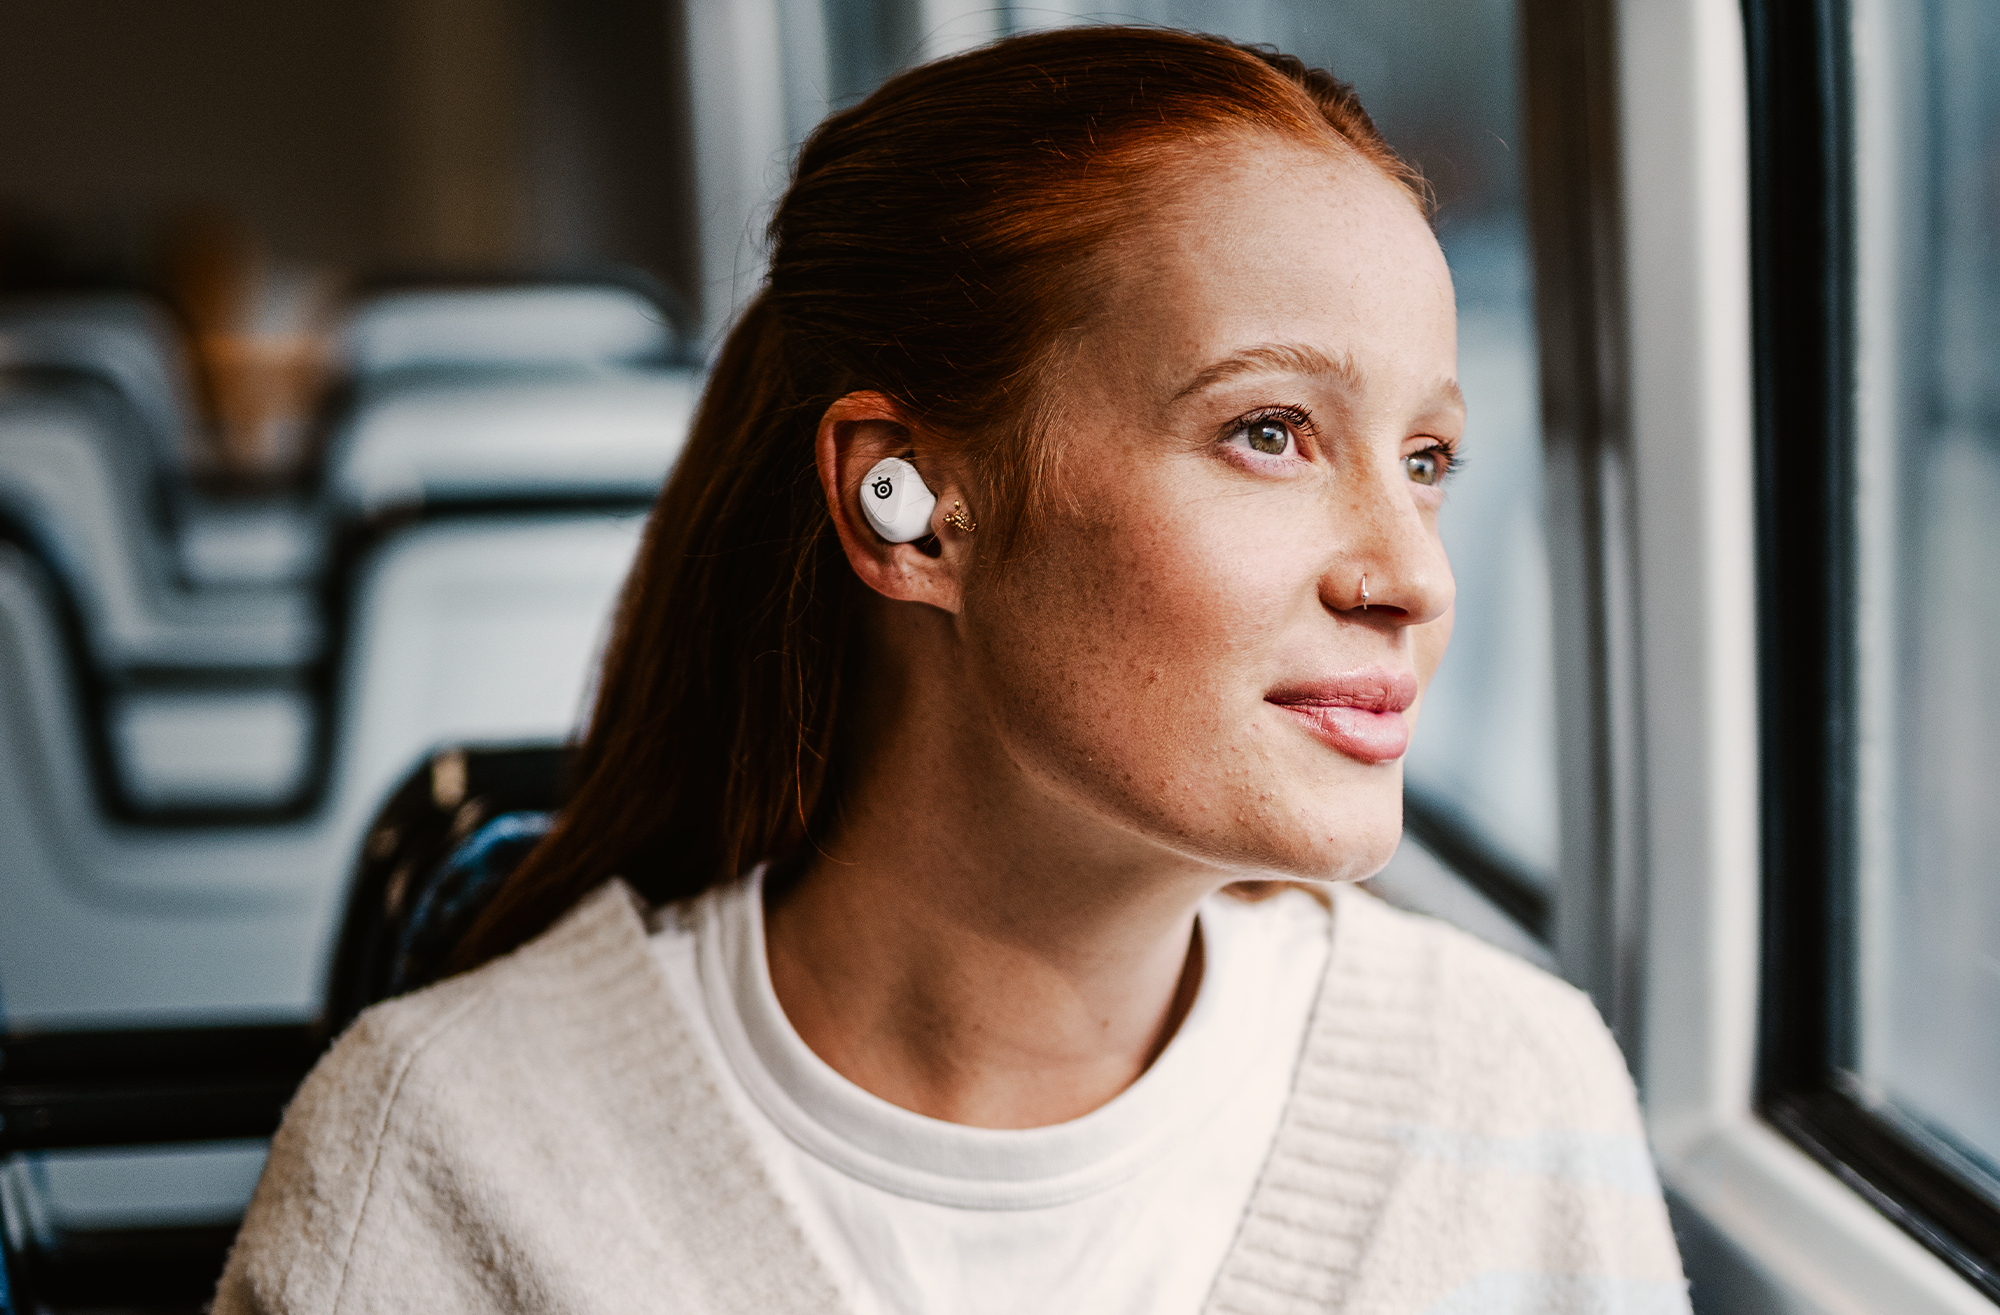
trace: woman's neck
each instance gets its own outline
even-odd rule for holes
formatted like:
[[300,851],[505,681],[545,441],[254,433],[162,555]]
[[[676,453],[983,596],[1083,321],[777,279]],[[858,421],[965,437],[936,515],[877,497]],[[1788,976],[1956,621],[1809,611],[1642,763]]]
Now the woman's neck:
[[850,1081],[897,1106],[951,1122],[993,1128],[1040,1127],[1080,1117],[1120,1094],[1155,1060],[1192,1004],[1202,970],[1195,916],[1200,900],[1228,878],[1207,865],[1180,861],[1076,814],[979,749],[977,732],[874,756],[893,767],[873,772],[850,797],[840,832],[788,888],[774,892],[766,921],[773,990],[794,1028],[812,1050]]

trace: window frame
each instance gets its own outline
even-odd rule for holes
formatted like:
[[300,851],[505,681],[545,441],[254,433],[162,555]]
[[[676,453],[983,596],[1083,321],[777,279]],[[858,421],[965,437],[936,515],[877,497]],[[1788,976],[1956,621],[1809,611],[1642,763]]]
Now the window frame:
[[1616,197],[1597,222],[1613,231],[1624,296],[1620,347],[1595,358],[1607,394],[1626,398],[1631,480],[1631,592],[1617,621],[1639,639],[1633,676],[1638,747],[1624,792],[1639,799],[1639,963],[1643,1027],[1627,1041],[1699,1310],[1992,1315],[1994,1303],[1768,1115],[1759,1027],[1783,999],[1763,989],[1785,966],[1763,958],[1790,912],[1782,880],[1766,888],[1765,781],[1760,761],[1779,754],[1749,672],[1765,670],[1759,583],[1758,403],[1773,396],[1756,388],[1752,301],[1752,100],[1779,92],[1751,60],[1769,53],[1770,15],[1812,23],[1830,11],[1826,0],[1572,0],[1593,4],[1614,32]]
[[1853,1053],[1858,962],[1857,735],[1857,303],[1853,19],[1846,0],[1750,0],[1746,5],[1751,130],[1753,327],[1756,396],[1763,838],[1765,906],[1757,1104],[1764,1116],[1829,1170],[1990,1298],[2000,1303],[2000,1211],[1842,1077],[1842,1057]]

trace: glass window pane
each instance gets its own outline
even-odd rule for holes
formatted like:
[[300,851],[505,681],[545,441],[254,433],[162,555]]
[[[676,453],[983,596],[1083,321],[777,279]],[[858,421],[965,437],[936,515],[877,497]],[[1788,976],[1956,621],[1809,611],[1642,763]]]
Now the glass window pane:
[[1872,0],[1856,7],[1859,404],[1857,464],[1858,841],[1860,845],[1854,1064],[1864,1093],[2000,1198],[2000,856],[2000,572],[2000,281],[2000,80],[2000,10],[1981,0],[1938,0],[1911,6]]

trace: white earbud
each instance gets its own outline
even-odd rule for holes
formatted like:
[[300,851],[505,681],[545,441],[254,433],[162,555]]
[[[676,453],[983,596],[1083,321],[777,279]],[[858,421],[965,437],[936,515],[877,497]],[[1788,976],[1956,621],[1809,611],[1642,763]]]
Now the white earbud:
[[930,517],[938,503],[914,466],[901,458],[883,459],[870,469],[860,488],[860,503],[865,517],[873,529],[885,540],[894,543],[911,542],[931,534]]

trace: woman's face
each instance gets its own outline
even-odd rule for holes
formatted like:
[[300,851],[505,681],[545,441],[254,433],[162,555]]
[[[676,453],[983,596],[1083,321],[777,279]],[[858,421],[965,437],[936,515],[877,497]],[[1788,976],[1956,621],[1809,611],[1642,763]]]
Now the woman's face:
[[961,616],[971,670],[1007,754],[1034,783],[1134,837],[1226,868],[1318,879],[1363,878],[1387,862],[1400,837],[1401,758],[1421,693],[1447,645],[1455,585],[1436,529],[1443,487],[1464,423],[1455,377],[1455,311],[1447,265],[1424,220],[1396,186],[1360,160],[1288,143],[1254,140],[1195,158],[1104,256],[1102,294],[1057,390],[1054,478],[1021,550],[974,572]]

